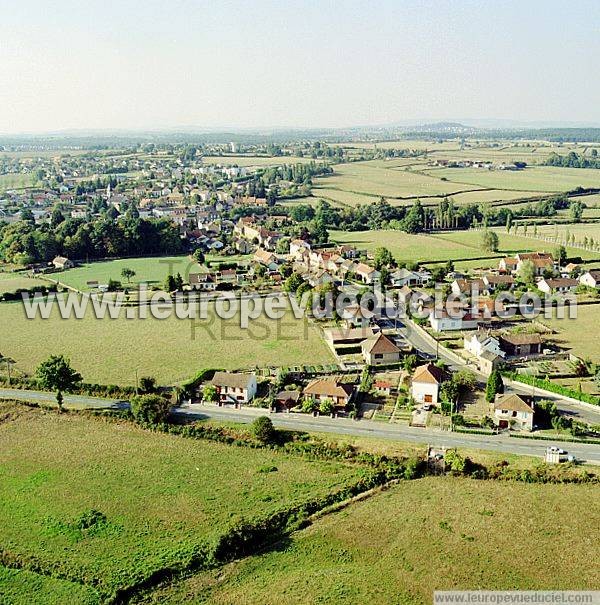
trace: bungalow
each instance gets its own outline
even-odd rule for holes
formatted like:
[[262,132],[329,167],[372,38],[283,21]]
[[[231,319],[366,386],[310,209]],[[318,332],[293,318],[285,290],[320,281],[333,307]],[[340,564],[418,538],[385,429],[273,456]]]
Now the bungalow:
[[411,271],[405,268],[400,268],[390,274],[390,282],[393,287],[414,286],[422,286],[429,282],[431,278],[431,273],[424,271]]
[[561,277],[572,277],[579,270],[580,266],[579,264],[570,262],[560,269]]
[[376,380],[373,385],[374,389],[381,394],[390,395],[393,387],[392,383],[386,380]]
[[540,353],[542,345],[542,340],[540,334],[536,333],[526,334],[528,333],[518,333],[516,334],[508,334],[500,336],[500,347],[508,357],[536,355]]
[[439,401],[439,392],[440,386],[444,379],[444,374],[442,370],[433,364],[429,363],[416,368],[413,374],[411,384],[411,395],[414,400],[418,402],[437,405]]
[[487,274],[482,277],[482,280],[485,292],[489,295],[499,290],[512,290],[515,285],[515,280],[513,276],[509,275]]
[[543,279],[537,282],[537,288],[541,291],[549,294],[573,292],[579,284],[579,280],[572,278],[549,278],[547,279]]
[[194,290],[211,291],[215,290],[217,285],[214,275],[210,273],[189,273],[188,278],[190,288]]
[[358,304],[352,304],[343,309],[341,316],[344,323],[348,328],[365,327],[369,325],[374,315],[374,313]]
[[74,263],[72,261],[65,257],[60,256],[56,256],[52,261],[53,266],[57,269],[63,270],[68,269],[74,267]]
[[303,392],[304,396],[318,401],[327,400],[333,401],[334,406],[338,408],[344,408],[350,401],[354,393],[354,388],[352,384],[344,383],[340,382],[335,376],[330,378],[320,378],[312,380],[305,388]]
[[497,396],[493,406],[494,420],[498,427],[502,429],[512,429],[533,431],[534,410],[533,403],[530,397],[514,394],[502,394]]
[[505,353],[501,350],[499,340],[487,332],[479,331],[466,335],[464,338],[464,349],[468,352],[478,357],[479,357],[486,351],[491,352],[500,357],[504,357]]
[[486,288],[485,283],[480,279],[473,280],[457,279],[451,283],[451,292],[457,296],[462,295],[470,296],[483,293]]
[[220,403],[247,403],[255,397],[257,389],[256,375],[254,373],[248,374],[224,372],[218,370],[211,381],[211,384],[216,387]]
[[363,263],[357,263],[355,268],[355,272],[362,282],[368,284],[372,284],[380,280],[381,274],[379,271],[372,267]]
[[590,270],[583,274],[579,277],[579,281],[582,285],[593,288],[597,288],[600,287],[600,270]]
[[533,264],[536,276],[541,276],[548,272],[553,272],[555,269],[555,265],[553,257],[551,254],[543,252],[536,252],[532,253],[518,253],[515,258],[517,259],[516,271],[519,272],[525,262],[530,262]]
[[338,329],[337,328],[324,330],[326,338],[328,339],[333,347],[344,345],[356,344],[360,343],[366,339],[371,337],[377,332],[371,327],[365,327]]
[[400,360],[401,349],[387,336],[380,332],[372,337],[364,341],[361,345],[362,354],[366,364],[374,366],[396,363]]
[[433,330],[437,332],[463,330],[477,329],[479,320],[473,317],[471,314],[463,312],[450,314],[444,309],[434,309],[429,316],[429,321]]

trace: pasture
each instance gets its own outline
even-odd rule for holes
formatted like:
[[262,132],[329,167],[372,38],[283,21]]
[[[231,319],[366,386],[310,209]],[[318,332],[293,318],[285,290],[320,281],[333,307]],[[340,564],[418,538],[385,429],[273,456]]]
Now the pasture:
[[173,384],[187,379],[203,368],[243,369],[256,367],[330,363],[334,361],[329,348],[325,343],[318,328],[306,319],[296,319],[290,312],[281,320],[270,319],[264,315],[250,322],[248,329],[241,329],[239,315],[228,320],[220,319],[215,312],[214,304],[208,304],[206,319],[178,319],[174,313],[168,319],[156,320],[149,311],[147,319],[128,319],[124,308],[117,319],[109,319],[108,312],[103,319],[96,319],[90,307],[83,319],[62,319],[55,304],[49,319],[27,319],[21,302],[0,303],[0,325],[12,327],[2,333],[2,353],[16,359],[18,371],[33,372],[38,364],[52,354],[67,354],[87,382],[107,384],[135,385],[136,369],[140,376],[148,375],[156,377],[160,384]]
[[[302,603],[383,603],[430,604],[434,589],[536,590],[550,588],[557,590],[595,590],[600,583],[600,569],[588,561],[600,538],[600,514],[597,506],[598,486],[549,485],[467,480],[448,477],[423,479],[399,484],[384,492],[321,519],[270,551],[228,565],[218,570],[205,572],[159,590],[138,602],[163,604],[190,603],[279,605]],[[573,514],[573,510],[584,510],[586,514]]]
[[37,286],[44,285],[48,285],[48,283],[40,279],[27,276],[26,274],[20,273],[6,273],[0,272],[0,295],[10,292],[14,292],[19,289],[28,289]]
[[80,583],[96,591],[103,599],[146,579],[159,569],[186,568],[195,557],[201,565],[210,561],[220,538],[241,523],[260,522],[292,507],[324,497],[355,483],[368,472],[363,468],[335,462],[316,462],[267,449],[251,449],[145,431],[130,423],[109,422],[80,415],[59,415],[4,403],[0,431],[0,478],[3,488],[0,494],[0,541],[5,556],[44,571],[46,575]]

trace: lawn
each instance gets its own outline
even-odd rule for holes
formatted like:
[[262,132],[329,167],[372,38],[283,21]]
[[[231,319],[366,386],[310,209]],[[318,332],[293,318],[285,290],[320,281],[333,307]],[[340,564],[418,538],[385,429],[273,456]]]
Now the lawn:
[[[368,472],[363,468],[342,463],[311,461],[266,449],[252,449],[149,432],[127,423],[113,423],[79,415],[60,415],[2,404],[3,420],[0,427],[0,543],[6,557],[38,566],[45,574],[85,584],[107,597],[120,588],[130,586],[169,566],[184,566],[194,553],[205,561],[204,551],[212,552],[219,538],[239,523],[258,522],[290,507],[323,497],[354,483]],[[91,510],[97,511],[96,522],[80,523]]]
[[[600,538],[600,514],[597,504],[598,486],[538,485],[448,478],[423,479],[400,484],[369,499],[321,519],[269,552],[236,562],[216,571],[208,571],[157,591],[142,602],[168,604],[182,603],[249,604],[372,603],[430,604],[434,589],[516,589],[595,590],[600,584],[600,567],[590,564],[590,553],[595,552]],[[581,509],[586,514],[572,514]]]
[[135,374],[155,376],[160,384],[170,384],[185,380],[203,368],[243,369],[256,367],[330,363],[334,361],[330,350],[321,337],[320,330],[306,320],[297,320],[290,313],[279,321],[262,316],[250,322],[249,329],[241,329],[238,316],[226,321],[217,317],[213,306],[209,304],[207,320],[178,319],[175,315],[163,320],[155,319],[150,312],[147,319],[127,319],[123,309],[118,319],[97,319],[89,309],[84,318],[63,320],[55,306],[49,319],[26,319],[21,302],[0,303],[0,325],[12,327],[2,334],[2,353],[17,360],[17,368],[31,373],[38,364],[52,354],[64,353],[69,356],[86,381],[107,384],[135,385]]
[[600,170],[552,167],[542,166],[533,166],[520,171],[509,171],[463,168],[449,168],[430,171],[430,175],[438,178],[445,177],[450,182],[455,184],[524,191],[562,192],[572,190],[579,186],[586,187],[600,187]]

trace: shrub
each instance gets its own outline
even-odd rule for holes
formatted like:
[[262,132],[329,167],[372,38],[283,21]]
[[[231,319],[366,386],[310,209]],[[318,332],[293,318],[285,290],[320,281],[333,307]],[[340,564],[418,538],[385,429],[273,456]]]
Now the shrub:
[[260,416],[253,421],[252,426],[252,431],[255,437],[262,443],[268,443],[272,442],[276,432],[272,422],[270,418],[266,416]]
[[166,422],[170,412],[171,406],[171,402],[159,395],[151,394],[146,394],[132,398],[131,403],[131,410],[136,421],[140,422],[161,423]]

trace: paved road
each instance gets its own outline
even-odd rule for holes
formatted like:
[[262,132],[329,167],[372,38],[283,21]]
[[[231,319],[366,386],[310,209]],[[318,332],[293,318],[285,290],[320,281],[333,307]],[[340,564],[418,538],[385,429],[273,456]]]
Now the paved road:
[[[275,426],[286,429],[360,436],[450,447],[461,447],[516,454],[542,457],[548,445],[557,445],[566,449],[578,459],[600,465],[600,446],[596,445],[527,440],[509,437],[505,435],[474,435],[388,424],[363,419],[358,421],[343,418],[315,417],[302,414],[292,414],[279,413],[270,415]],[[190,406],[174,409],[176,413],[201,420],[210,418],[220,421],[247,423],[251,422],[258,416],[265,414],[265,410],[258,408],[246,408],[238,409],[213,405],[194,404]],[[65,407],[76,409],[127,409],[128,403],[115,399],[105,399],[73,395],[65,395],[64,400]],[[0,398],[39,402],[55,403],[54,393],[10,389],[0,389]]]

